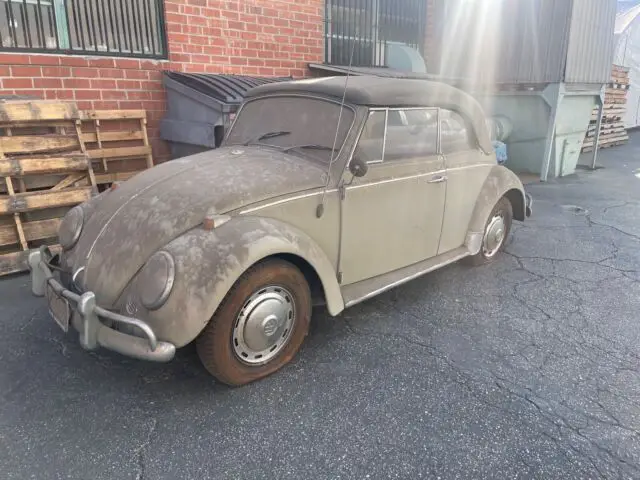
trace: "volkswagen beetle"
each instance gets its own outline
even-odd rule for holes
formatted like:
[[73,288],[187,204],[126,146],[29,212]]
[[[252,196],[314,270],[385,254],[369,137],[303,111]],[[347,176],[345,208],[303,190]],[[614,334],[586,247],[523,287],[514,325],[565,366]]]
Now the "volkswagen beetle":
[[531,212],[531,199],[514,173],[497,164],[484,113],[474,98],[448,85],[429,81],[362,76],[313,79],[263,85],[249,92],[221,148],[162,163],[70,210],[61,223],[58,239],[63,252],[55,256],[45,247],[29,256],[33,294],[47,297],[50,313],[64,330],[76,329],[86,350],[101,347],[132,357],[155,361],[171,361],[177,349],[195,341],[198,355],[208,371],[225,384],[241,385],[270,375],[292,360],[308,332],[313,304],[324,304],[331,315],[426,273],[462,259],[476,265],[492,262],[504,245],[514,219],[522,222]]

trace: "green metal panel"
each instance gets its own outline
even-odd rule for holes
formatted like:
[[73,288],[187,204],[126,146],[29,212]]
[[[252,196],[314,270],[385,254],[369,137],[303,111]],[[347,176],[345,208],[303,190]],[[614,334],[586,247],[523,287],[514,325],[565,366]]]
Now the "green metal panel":
[[570,93],[559,94],[564,90],[556,88],[538,92],[510,92],[480,95],[474,95],[481,103],[488,116],[503,115],[513,123],[513,131],[506,141],[508,150],[508,159],[506,166],[517,172],[541,174],[543,170],[547,141],[551,129],[553,103],[557,102],[555,133],[554,139],[551,143],[551,156],[548,174],[550,178],[567,175],[574,173],[590,120],[596,97],[600,93],[587,90],[580,94]]

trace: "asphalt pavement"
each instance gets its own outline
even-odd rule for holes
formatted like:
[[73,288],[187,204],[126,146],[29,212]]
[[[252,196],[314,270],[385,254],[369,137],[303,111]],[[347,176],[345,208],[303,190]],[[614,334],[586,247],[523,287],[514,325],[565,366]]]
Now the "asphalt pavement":
[[49,318],[44,300],[31,297],[26,274],[0,279],[0,477],[6,479],[297,479],[538,478],[543,479],[640,478],[640,134],[633,134],[629,145],[603,151],[599,161],[605,168],[527,187],[534,198],[534,217],[515,228],[507,250],[493,265],[475,268],[455,264],[348,310],[335,319],[316,311],[309,339],[293,363],[266,380],[235,390],[216,383],[202,368],[192,347],[180,352],[174,363],[159,365],[133,361],[105,351],[85,352],[72,335],[66,337]]

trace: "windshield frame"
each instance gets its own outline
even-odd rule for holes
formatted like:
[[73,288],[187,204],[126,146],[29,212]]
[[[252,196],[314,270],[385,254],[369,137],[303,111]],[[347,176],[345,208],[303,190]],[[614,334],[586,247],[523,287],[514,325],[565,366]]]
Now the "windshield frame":
[[[351,136],[355,125],[358,123],[358,109],[349,103],[342,103],[341,99],[321,95],[300,93],[275,93],[251,98],[243,102],[236,114],[231,125],[226,133],[221,146],[238,146],[242,143],[228,143],[229,137],[233,131],[245,107],[251,103],[257,101],[262,101],[273,98],[289,98],[294,97],[324,101],[351,110],[353,117],[350,125],[345,134],[341,145],[337,144],[332,156],[326,161],[315,155],[309,153],[308,149],[294,149],[286,153],[288,155],[296,155],[313,161],[319,163],[328,168],[334,164],[343,154]],[[253,145],[269,147],[280,149],[280,146],[272,145],[260,142]],[[337,125],[335,125],[331,132],[335,132]],[[328,145],[329,149],[334,145]],[[341,121],[345,121],[343,117]]]

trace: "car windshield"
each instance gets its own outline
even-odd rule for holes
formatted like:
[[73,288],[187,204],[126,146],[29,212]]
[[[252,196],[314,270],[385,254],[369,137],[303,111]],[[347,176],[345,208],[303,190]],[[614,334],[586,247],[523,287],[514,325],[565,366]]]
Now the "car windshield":
[[[286,97],[282,96],[252,100],[243,106],[226,140],[226,145],[266,144],[274,146],[290,152],[308,156],[328,163],[331,158],[341,108],[339,104],[327,100],[303,97]],[[354,111],[348,107],[343,107],[336,145],[336,153],[340,150],[354,119]]]

